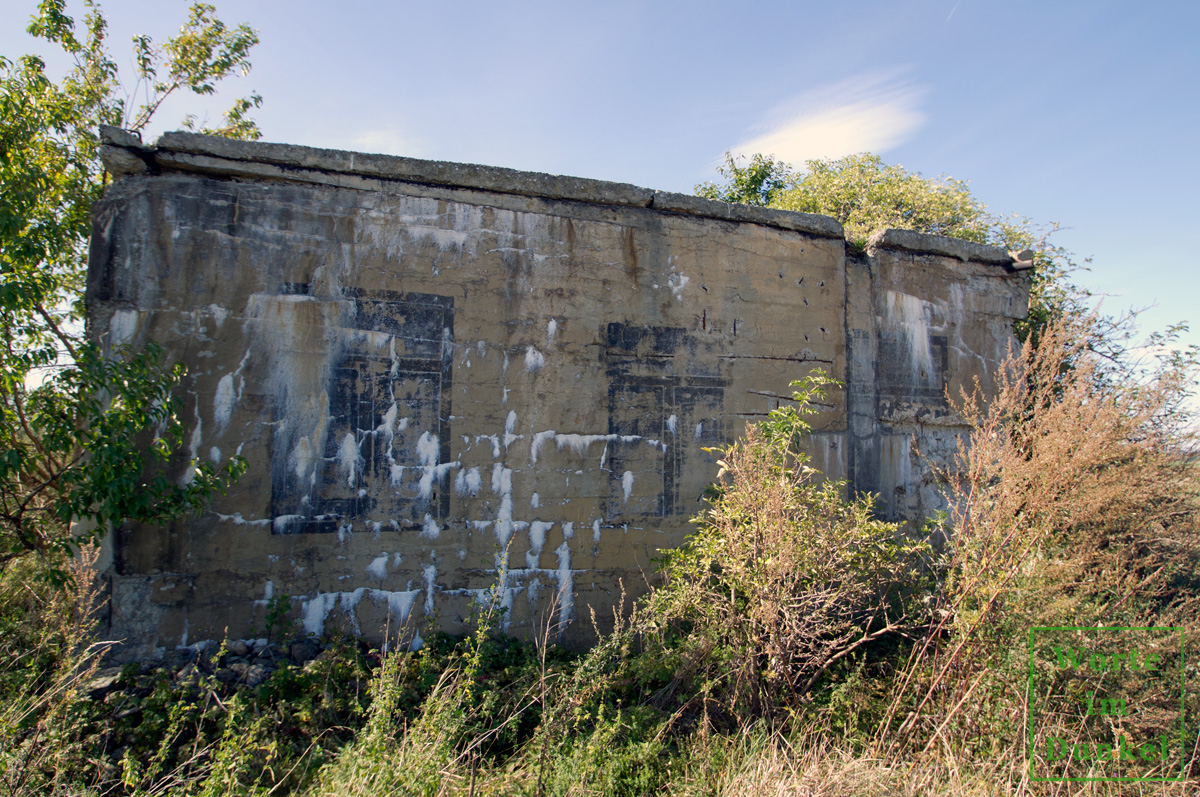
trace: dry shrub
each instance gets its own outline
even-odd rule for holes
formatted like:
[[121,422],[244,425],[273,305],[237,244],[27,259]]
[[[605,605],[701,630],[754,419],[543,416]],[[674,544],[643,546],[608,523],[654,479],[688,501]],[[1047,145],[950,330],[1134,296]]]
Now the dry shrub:
[[[978,755],[1034,755],[1040,740],[1034,737],[1032,750],[1020,750],[1029,707],[1025,690],[1030,666],[1026,642],[1033,627],[1183,627],[1185,640],[1200,639],[1200,499],[1197,488],[1196,435],[1180,405],[1192,383],[1191,362],[1175,357],[1147,370],[1116,366],[1098,354],[1100,329],[1093,320],[1059,321],[1046,329],[1036,349],[1028,345],[1000,371],[990,403],[982,401],[980,390],[962,400],[961,411],[975,429],[949,478],[951,509],[946,581],[935,609],[937,621],[915,652],[894,696],[885,728],[902,731],[891,738],[915,741],[927,751],[948,745]],[[1144,709],[1141,722],[1167,727],[1167,713]],[[1071,717],[1062,717],[1062,732],[1070,733]],[[1195,688],[1189,694],[1189,712],[1195,709]],[[1179,733],[1177,690],[1174,735]]]
[[828,669],[870,643],[877,642],[915,624],[911,609],[928,547],[903,536],[896,525],[874,519],[871,500],[846,501],[844,483],[822,480],[793,446],[809,428],[802,419],[808,402],[818,397],[823,380],[820,376],[797,383],[796,405],[774,411],[764,424],[748,426],[746,437],[722,451],[720,479],[711,507],[695,520],[699,528],[681,549],[668,553],[664,564],[665,586],[655,592],[641,616],[643,639],[650,657],[672,670],[659,698],[675,695],[721,717],[742,722],[774,711],[795,709]]
[[1197,597],[1181,593],[1179,579],[1191,579],[1200,549],[1195,436],[1184,415],[1173,411],[1187,383],[1187,370],[1168,366],[1143,379],[1130,369],[1115,373],[1091,351],[1088,321],[1051,326],[1036,351],[1029,346],[1000,373],[996,398],[985,408],[976,394],[966,398],[961,411],[976,430],[959,457],[960,471],[952,496],[954,537],[953,579],[947,592],[962,632],[987,621],[996,610],[1042,624],[1069,620],[1077,626],[1117,620],[1161,619],[1160,612],[1194,606]]

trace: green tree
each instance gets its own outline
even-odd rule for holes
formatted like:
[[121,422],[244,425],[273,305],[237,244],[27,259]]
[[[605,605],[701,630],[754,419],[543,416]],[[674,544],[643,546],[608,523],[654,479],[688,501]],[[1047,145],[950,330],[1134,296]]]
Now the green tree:
[[[168,95],[182,91],[211,95],[220,79],[249,70],[248,52],[259,40],[251,27],[227,28],[210,5],[195,3],[179,33],[160,45],[146,36],[134,37],[135,84],[129,95],[146,99],[137,107],[124,99],[117,65],[107,50],[106,23],[99,7],[89,0],[80,34],[61,0],[42,0],[27,31],[63,50],[74,64],[60,81],[51,80],[41,57],[0,58],[0,322],[0,567],[32,552],[65,553],[101,535],[110,524],[126,519],[160,521],[200,507],[213,492],[224,489],[245,466],[235,458],[219,471],[209,464],[191,463],[183,480],[168,478],[169,465],[182,444],[182,427],[172,390],[184,373],[181,365],[165,366],[160,349],[102,351],[82,333],[82,299],[91,204],[99,197],[107,177],[99,158],[101,125],[123,126],[140,135]],[[262,101],[255,93],[234,103],[221,126],[201,132],[256,139],[260,131],[247,114]],[[52,565],[50,573],[61,578],[64,571]]]
[[984,243],[992,243],[1006,236],[1003,223],[987,214],[986,206],[972,195],[966,182],[945,176],[929,180],[900,166],[888,166],[878,155],[864,153],[833,160],[809,160],[806,172],[779,196],[776,206],[785,209],[834,216],[844,225],[848,239],[863,243],[873,231],[891,227],[949,236]]
[[724,183],[705,182],[695,187],[696,195],[715,200],[762,206],[773,206],[782,194],[796,183],[797,176],[790,166],[770,156],[754,154],[745,166],[738,165],[742,157],[734,158],[730,152],[725,152],[725,164],[718,167],[718,172],[724,179]]

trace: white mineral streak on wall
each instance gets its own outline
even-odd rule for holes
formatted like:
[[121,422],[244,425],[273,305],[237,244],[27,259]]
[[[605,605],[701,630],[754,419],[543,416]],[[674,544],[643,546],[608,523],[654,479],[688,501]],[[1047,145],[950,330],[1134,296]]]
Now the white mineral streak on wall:
[[554,526],[553,522],[533,521],[530,525],[529,532],[530,550],[526,555],[526,566],[531,570],[538,569],[541,552],[546,540],[546,532]]
[[340,608],[351,623],[354,633],[361,634],[356,613],[357,607],[362,598],[368,592],[368,588],[359,588],[352,591],[319,593],[311,599],[303,601],[301,607],[302,624],[307,634],[318,637],[324,633],[324,626],[330,613],[336,608]]
[[530,501],[531,508],[536,509],[540,507],[540,496],[537,492],[533,492],[531,496]]
[[435,562],[422,567],[426,589],[426,595],[424,607],[426,616],[432,617],[434,610],[434,591],[436,586],[437,572],[437,567]]
[[210,448],[209,457],[212,462],[216,463],[220,463],[222,457],[221,452],[219,448],[215,446]]
[[555,434],[555,439],[556,445],[559,450],[566,448],[570,449],[576,456],[582,457],[586,455],[588,447],[595,442],[608,440],[610,436],[606,435]]
[[455,492],[459,495],[465,495],[476,496],[479,492],[482,486],[482,478],[478,467],[472,467],[472,468],[459,471],[455,479],[454,486]]
[[677,426],[678,420],[677,415],[673,414],[668,417],[666,424],[668,432],[673,435],[677,433]]
[[507,570],[502,573],[502,580],[505,586],[501,591],[498,607],[502,612],[501,616],[502,618],[500,625],[503,632],[507,633],[511,624],[512,610],[516,594],[520,591],[520,587],[511,587],[507,586],[508,576]]
[[474,439],[477,445],[482,439],[491,442],[492,452],[492,457],[497,460],[500,456],[500,439],[498,435],[476,435]]
[[374,349],[379,349],[386,346],[394,355],[394,336],[386,332],[371,330],[364,330],[355,329],[343,331],[348,339]]
[[528,346],[526,350],[524,362],[526,372],[535,372],[541,370],[545,364],[545,358],[542,353],[532,346]]
[[702,439],[703,433],[703,422],[699,422],[695,425],[694,432],[694,439],[698,441]]
[[428,539],[437,539],[440,535],[441,530],[437,523],[431,514],[426,513],[424,519],[424,524],[419,536]]
[[491,488],[493,493],[500,496],[501,502],[495,523],[496,536],[502,551],[506,549],[513,530],[512,470],[505,467],[500,463],[496,463],[493,467],[491,482]]
[[235,401],[235,392],[232,372],[222,377],[218,383],[214,397],[214,419],[218,435],[227,428]]
[[509,357],[506,350],[503,354],[503,358],[501,371],[502,399],[502,405],[506,405],[510,390],[507,386],[507,373],[509,365]]
[[371,576],[377,579],[382,580],[387,576],[387,565],[389,554],[385,552],[373,560],[366,568],[366,572]]
[[[573,577],[570,565],[571,564],[569,543],[565,540],[555,551],[558,561],[557,579],[559,587],[558,591],[559,613],[559,630],[565,629],[573,615]],[[570,536],[565,534],[564,526],[564,536]]]
[[386,603],[390,622],[395,626],[399,626],[408,620],[413,606],[417,597],[421,594],[421,589],[413,590],[399,591],[369,590],[367,594],[376,604]]
[[418,485],[418,494],[423,499],[429,499],[432,491],[432,486],[434,479],[438,474],[438,460],[440,452],[440,442],[437,436],[425,431],[421,436],[416,446],[418,465],[424,469]]
[[[541,581],[536,575],[531,578],[527,576],[527,580],[524,588],[526,592],[526,597],[531,617],[536,614],[538,607],[538,601],[541,585]],[[527,569],[524,573],[528,574],[533,571]]]
[[555,337],[557,330],[557,322],[554,318],[550,318],[547,325],[547,344],[549,345]]
[[[338,609],[342,611],[356,633],[362,634],[356,612],[363,597],[368,597],[377,605],[387,603],[389,620],[398,627],[408,620],[415,601],[425,590],[390,591],[377,589],[360,588],[350,591],[318,593],[312,598],[301,601],[301,621],[306,633],[315,636],[322,636],[331,613]],[[272,598],[268,596],[265,600],[255,602],[259,605],[265,605]]]
[[518,414],[514,411],[509,411],[505,423],[505,428],[503,442],[506,450],[512,443],[518,439],[523,438],[523,435],[515,435],[514,432]]
[[274,532],[278,534],[286,532],[291,522],[303,519],[303,516],[297,515],[278,515],[272,519]]
[[601,519],[595,519],[592,526],[593,532],[593,542],[597,544],[600,542],[601,536]]
[[402,214],[397,220],[389,219],[387,224],[373,224],[367,228],[375,232],[376,241],[384,237],[383,230],[394,230],[393,235],[405,235],[414,243],[430,242],[441,252],[451,251],[460,258],[463,252],[474,253],[478,234],[482,227],[482,207],[447,202],[444,206],[445,212],[439,212],[443,206],[438,200],[422,197],[405,197],[401,204]]
[[[408,421],[407,417],[397,420],[398,412],[398,405],[394,399],[382,417],[380,425],[372,432],[377,438],[386,441],[386,447],[383,452],[388,465],[388,471],[391,484],[396,485],[402,483],[404,467],[396,463],[394,444],[396,433],[407,428]],[[393,365],[393,373],[395,370],[395,365]]]
[[376,428],[373,433],[380,439],[386,442],[386,455],[390,460],[394,461],[393,454],[393,443],[397,425],[398,406],[394,399],[388,409],[381,418],[381,423]]
[[254,606],[266,607],[274,597],[274,589],[275,589],[273,581],[267,580],[264,585],[264,595],[263,599],[254,601]]
[[112,345],[120,345],[130,342],[135,335],[140,324],[140,312],[132,309],[121,309],[113,312],[109,322],[109,340]]
[[361,461],[359,449],[353,432],[348,432],[343,438],[338,450],[338,472],[346,480],[347,486],[352,487],[356,486]]
[[250,520],[245,519],[240,512],[230,515],[214,513],[221,521],[230,522],[237,525],[269,526],[274,521],[270,518],[266,518]]
[[547,441],[556,437],[556,432],[552,429],[534,434],[532,439],[530,461],[531,466],[536,466],[538,459],[541,446]]
[[[634,442],[644,439],[638,435],[595,434],[591,435],[571,434],[555,434],[554,439],[559,450],[566,448],[571,450],[575,455],[581,457],[585,456],[590,445],[597,442],[606,442],[605,450],[602,454],[600,466],[602,470],[606,455],[608,442]],[[651,441],[646,442],[655,446],[659,446],[659,441]]]
[[677,300],[682,301],[682,294],[685,287],[690,281],[688,277],[681,274],[673,274],[668,277],[667,284],[672,293]]
[[928,385],[935,376],[929,337],[929,321],[928,303],[917,297],[895,291],[889,290],[887,294],[890,320],[894,327],[903,332],[911,370],[914,377],[921,377]]
[[622,484],[624,496],[624,501],[628,502],[632,492],[634,481],[634,474],[630,471],[626,470],[622,475]]
[[207,307],[209,313],[213,318],[218,329],[222,326],[228,315],[228,311],[223,307],[214,303],[210,303]]

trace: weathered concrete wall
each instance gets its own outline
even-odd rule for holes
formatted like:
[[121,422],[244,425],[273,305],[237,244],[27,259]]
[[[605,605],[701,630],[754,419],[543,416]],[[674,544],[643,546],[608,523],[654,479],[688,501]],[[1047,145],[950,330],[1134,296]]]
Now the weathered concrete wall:
[[680,543],[715,472],[708,448],[727,442],[790,395],[789,382],[819,365],[847,386],[830,394],[811,445],[816,466],[882,497],[882,511],[895,518],[919,518],[940,502],[922,454],[945,455],[963,430],[943,394],[995,368],[1027,303],[1028,282],[1003,251],[946,239],[888,230],[861,255],[847,255],[840,225],[830,218],[728,205],[623,185],[478,167],[170,134],[148,149],[110,130],[104,157],[117,178],[96,209],[88,292],[90,332],[109,344],[157,340],[191,369],[182,393],[192,425],[188,453],[217,463],[236,453],[251,464],[247,475],[206,513],[163,528],[125,526],[114,537],[112,632],[131,641],[131,651],[262,632],[269,601],[285,599],[304,628],[315,635],[339,626],[377,637],[387,625],[459,627],[501,576],[509,631],[527,632],[549,617],[572,639],[589,633],[588,606],[606,616],[622,590],[642,590],[658,550]]

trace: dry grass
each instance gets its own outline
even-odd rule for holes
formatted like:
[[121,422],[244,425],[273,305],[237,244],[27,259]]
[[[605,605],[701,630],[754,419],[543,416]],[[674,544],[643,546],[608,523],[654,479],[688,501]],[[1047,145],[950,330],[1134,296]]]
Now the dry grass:
[[99,667],[105,645],[95,642],[96,612],[103,600],[94,569],[99,549],[85,546],[65,570],[71,578],[66,589],[53,588],[15,568],[5,573],[3,599],[10,612],[3,647],[2,673],[7,698],[0,703],[0,790],[11,796],[78,793],[79,786],[66,774],[77,770],[83,753],[79,743],[85,720],[77,709],[84,689]]
[[1078,783],[1030,783],[1019,761],[1004,757],[988,762],[963,762],[947,749],[918,763],[889,756],[885,750],[858,751],[839,745],[827,735],[816,733],[789,741],[776,738],[747,759],[714,792],[723,797],[924,797],[935,794],[947,797],[1016,797],[1023,795],[1102,797],[1157,795],[1164,797],[1190,797],[1196,793],[1196,783],[1134,783],[1102,782]]

